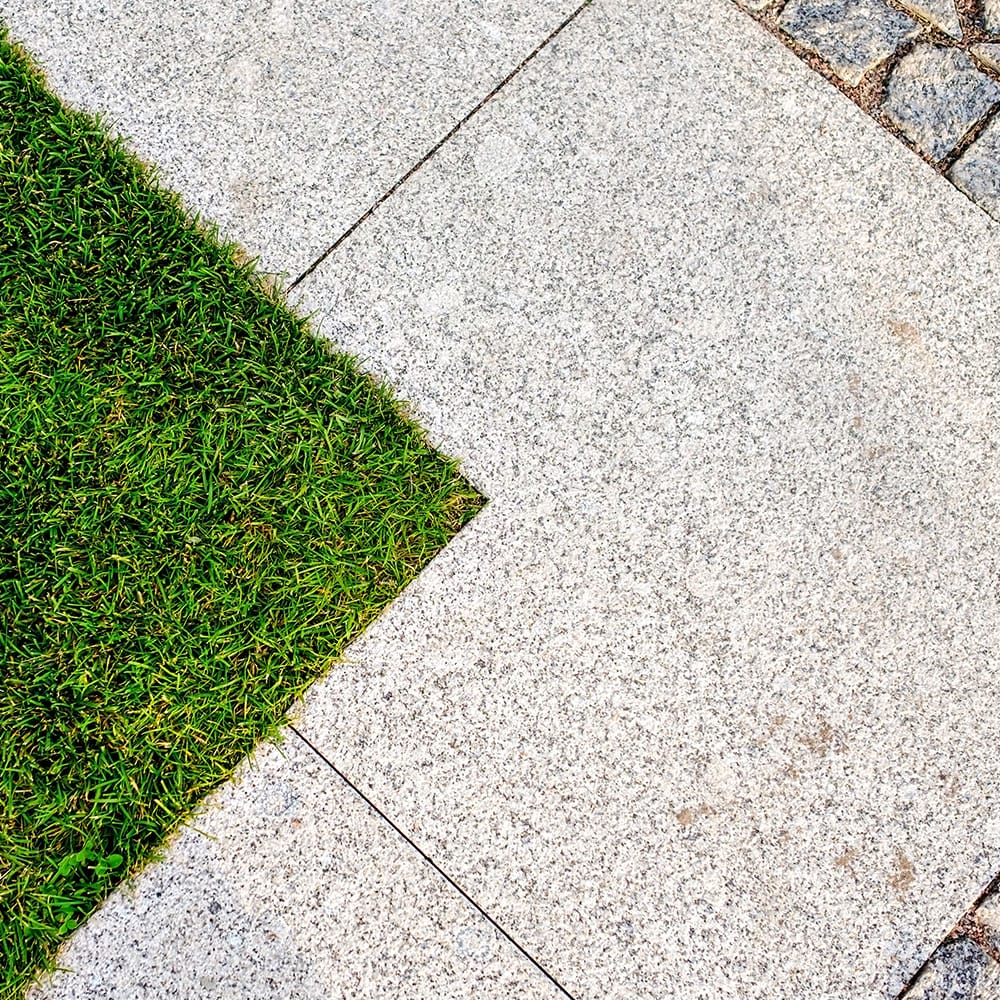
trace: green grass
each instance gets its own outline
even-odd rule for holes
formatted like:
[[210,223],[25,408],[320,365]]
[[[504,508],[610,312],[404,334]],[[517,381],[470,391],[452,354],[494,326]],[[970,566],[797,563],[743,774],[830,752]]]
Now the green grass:
[[50,965],[57,945],[123,877],[141,865],[202,796],[226,777],[258,741],[274,734],[290,705],[479,507],[482,500],[428,444],[383,388],[320,346],[239,255],[200,226],[94,118],[65,109],[0,27],[0,960],[0,997],[19,995],[37,971]]

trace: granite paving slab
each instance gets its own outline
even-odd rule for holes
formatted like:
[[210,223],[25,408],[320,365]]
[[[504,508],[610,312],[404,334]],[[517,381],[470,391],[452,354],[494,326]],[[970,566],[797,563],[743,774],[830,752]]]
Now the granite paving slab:
[[592,6],[299,287],[326,333],[400,388],[436,441],[457,455],[492,502],[350,651],[351,663],[309,693],[302,730],[579,998],[894,998],[1000,867],[1000,760],[982,749],[995,741],[1000,454],[996,445],[998,232],[990,219],[728,2],[647,0]]
[[329,1000],[334,997],[371,998],[400,997],[440,1000],[492,996],[539,1000],[563,995],[353,793],[294,734],[280,746],[263,746],[240,778],[218,790],[170,846],[166,859],[145,869],[132,885],[119,889],[64,945],[58,957],[63,970],[29,991],[29,1000],[203,1000]]
[[[1000,167],[990,132],[1000,109],[1000,74],[996,52],[1000,47],[1000,21],[995,14],[993,0],[954,2],[950,0],[794,0],[773,4],[736,2],[869,114],[956,185],[994,218],[1000,219],[994,190],[1000,182]],[[963,166],[958,172],[951,168],[961,159]]]
[[0,14],[43,65],[55,92],[72,104],[105,115],[143,158],[157,165],[168,186],[260,260],[265,270],[297,276],[567,16],[580,1],[564,0],[415,0],[207,0],[196,5],[148,0],[2,0]]

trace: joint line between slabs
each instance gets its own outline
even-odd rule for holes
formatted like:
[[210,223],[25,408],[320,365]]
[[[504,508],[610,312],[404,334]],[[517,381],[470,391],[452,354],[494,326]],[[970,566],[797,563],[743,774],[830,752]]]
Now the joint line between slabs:
[[335,251],[365,222],[473,118],[519,74],[566,28],[595,0],[584,0],[581,4],[571,13],[477,104],[439,140],[403,175],[382,195],[345,231],[287,287],[286,292],[292,291]]
[[347,785],[376,815],[386,822],[440,877],[454,889],[505,939],[533,965],[568,1000],[577,1000],[538,960],[506,930],[446,872],[398,825],[292,724],[289,729]]

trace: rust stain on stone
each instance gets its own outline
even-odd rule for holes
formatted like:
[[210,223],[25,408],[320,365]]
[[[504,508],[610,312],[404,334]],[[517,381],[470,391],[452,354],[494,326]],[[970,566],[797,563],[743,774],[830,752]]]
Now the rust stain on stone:
[[827,719],[820,717],[819,726],[816,732],[799,736],[800,742],[813,753],[819,756],[824,756],[832,750],[839,751],[843,748],[834,745],[837,741],[837,734]]
[[856,880],[857,878],[857,873],[854,867],[854,862],[859,858],[859,851],[854,848],[846,848],[843,853],[838,856],[834,859],[834,865],[848,873]]
[[908,892],[915,880],[915,867],[901,847],[897,847],[895,858],[896,870],[889,881],[890,886],[894,889],[901,900],[906,898]]
[[686,807],[680,810],[676,815],[678,823],[683,827],[689,827],[697,818],[709,816],[716,814],[716,810],[712,807],[706,804],[701,804],[694,807]]
[[911,323],[905,321],[889,320],[888,325],[890,330],[898,341],[903,344],[909,346],[918,346],[922,344],[922,338],[920,333],[916,327]]

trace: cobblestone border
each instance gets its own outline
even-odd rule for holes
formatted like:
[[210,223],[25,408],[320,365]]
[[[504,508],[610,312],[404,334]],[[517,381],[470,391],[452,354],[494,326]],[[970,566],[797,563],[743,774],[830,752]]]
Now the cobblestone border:
[[1000,221],[1000,0],[732,0],[740,7],[993,217]]

